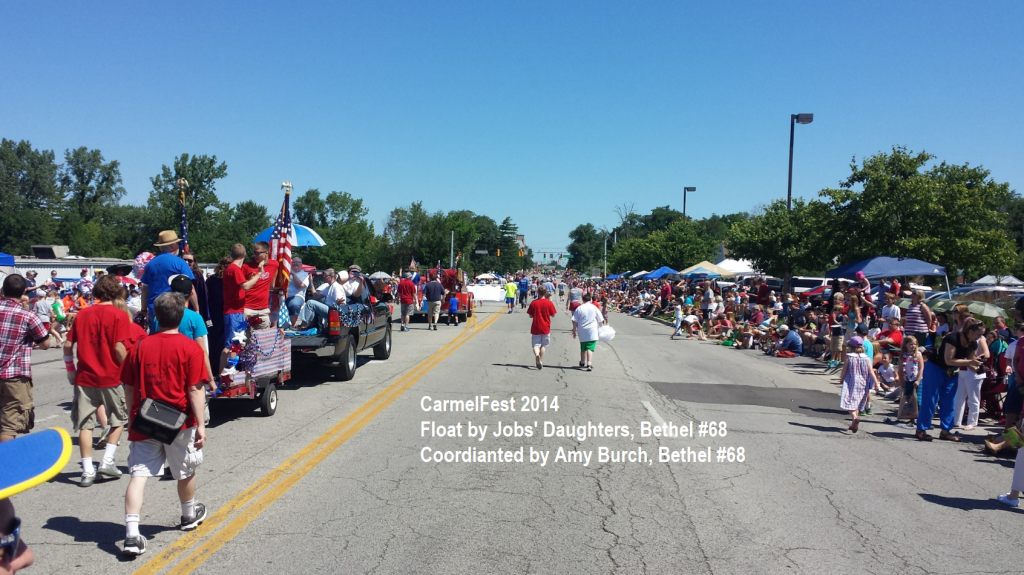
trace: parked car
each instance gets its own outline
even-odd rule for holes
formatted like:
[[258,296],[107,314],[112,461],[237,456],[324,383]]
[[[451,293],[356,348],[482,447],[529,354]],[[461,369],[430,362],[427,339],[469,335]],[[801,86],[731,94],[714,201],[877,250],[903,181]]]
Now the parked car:
[[964,286],[950,290],[949,294],[945,291],[938,291],[930,295],[926,301],[930,302],[950,299],[972,301],[981,301],[998,305],[1007,301],[1011,302],[1015,301],[1015,297],[1024,294],[1024,288],[999,286]]

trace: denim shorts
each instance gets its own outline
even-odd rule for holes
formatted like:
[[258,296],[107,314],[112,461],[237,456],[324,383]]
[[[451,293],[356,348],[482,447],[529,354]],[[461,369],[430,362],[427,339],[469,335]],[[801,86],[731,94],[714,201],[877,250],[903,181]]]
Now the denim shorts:
[[1024,395],[1022,395],[1015,380],[1015,374],[1009,376],[1008,383],[1008,388],[1004,402],[1003,409],[1004,414],[1012,413],[1019,416],[1024,408]]

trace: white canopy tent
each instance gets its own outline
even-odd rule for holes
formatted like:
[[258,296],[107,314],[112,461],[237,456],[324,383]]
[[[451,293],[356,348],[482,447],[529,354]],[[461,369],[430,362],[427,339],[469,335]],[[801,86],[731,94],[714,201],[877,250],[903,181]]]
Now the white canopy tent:
[[975,281],[972,285],[991,285],[1014,286],[1024,286],[1024,282],[1013,276],[999,276],[989,275]]
[[740,260],[728,258],[716,263],[716,265],[738,275],[750,275],[758,273],[753,267],[753,263],[748,260]]

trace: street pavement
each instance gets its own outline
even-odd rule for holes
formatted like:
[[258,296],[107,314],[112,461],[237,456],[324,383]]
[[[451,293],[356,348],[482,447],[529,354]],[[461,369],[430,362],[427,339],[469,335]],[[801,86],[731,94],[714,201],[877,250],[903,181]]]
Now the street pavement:
[[[702,342],[667,339],[671,329],[657,322],[612,314],[616,339],[598,344],[592,373],[578,370],[578,342],[570,338],[570,321],[560,304],[544,369],[536,371],[529,347],[529,319],[523,311],[505,315],[497,304],[486,304],[469,323],[432,332],[419,322],[409,334],[395,331],[392,358],[381,362],[362,357],[354,381],[340,382],[325,369],[307,364],[293,366],[295,380],[280,391],[277,415],[263,418],[249,399],[216,400],[197,497],[213,511],[204,526],[186,536],[176,529],[180,510],[171,479],[149,482],[141,529],[150,542],[147,554],[133,561],[122,560],[124,477],[80,489],[78,452],[57,479],[15,498],[24,537],[36,553],[38,573],[372,573],[1018,573],[1023,555],[1017,548],[1024,513],[1002,507],[993,498],[1008,489],[1013,461],[980,455],[981,430],[959,443],[915,441],[911,432],[883,422],[893,407],[879,399],[857,434],[848,433],[836,379],[810,359],[782,360]],[[59,350],[34,353],[38,427],[59,426],[69,429],[70,389],[65,380]],[[424,412],[434,400],[474,400],[515,400],[516,411]],[[525,462],[423,462],[424,448],[450,455],[523,452]],[[641,437],[641,423],[671,423],[707,433],[699,437]],[[708,454],[712,461],[659,462],[659,453]],[[557,428],[588,432],[588,437],[545,437],[545,428]],[[590,437],[626,425],[627,437]],[[453,426],[456,437],[431,437],[430,430]],[[487,427],[487,438],[468,437],[469,425]],[[127,443],[123,442],[116,462],[126,471]],[[536,411],[523,411],[523,396],[537,399]],[[616,461],[599,462],[602,448],[616,453]],[[493,437],[499,422],[509,436]],[[630,462],[644,452],[648,462]]]

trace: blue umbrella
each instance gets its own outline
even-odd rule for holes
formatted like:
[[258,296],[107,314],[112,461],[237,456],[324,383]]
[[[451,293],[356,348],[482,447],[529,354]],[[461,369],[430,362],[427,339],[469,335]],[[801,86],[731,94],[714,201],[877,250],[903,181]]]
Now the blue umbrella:
[[[293,246],[306,247],[318,247],[325,246],[326,242],[322,239],[320,235],[312,229],[303,225],[293,224],[293,228],[291,240]],[[274,226],[271,226],[256,236],[253,241],[257,241],[270,242]]]

